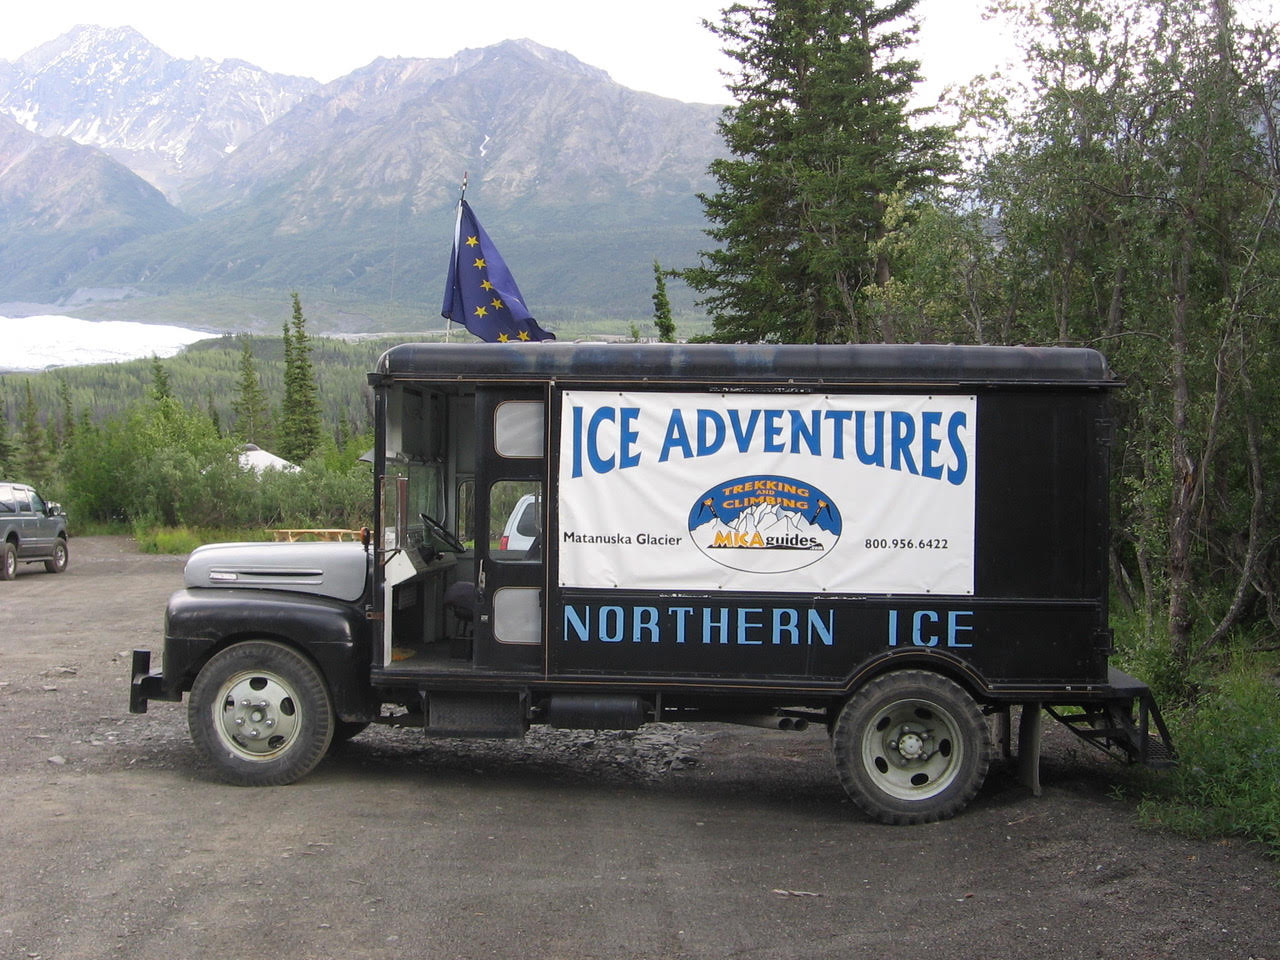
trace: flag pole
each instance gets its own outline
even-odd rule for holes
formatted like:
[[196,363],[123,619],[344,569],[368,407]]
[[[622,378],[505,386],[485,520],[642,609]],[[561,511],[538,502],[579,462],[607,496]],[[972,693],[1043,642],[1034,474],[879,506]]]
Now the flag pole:
[[[462,208],[468,181],[468,172],[464,170],[456,214],[453,253],[455,260],[455,268],[459,249],[461,219],[462,215]],[[453,319],[449,317],[446,324],[446,333],[445,342],[450,344]]]

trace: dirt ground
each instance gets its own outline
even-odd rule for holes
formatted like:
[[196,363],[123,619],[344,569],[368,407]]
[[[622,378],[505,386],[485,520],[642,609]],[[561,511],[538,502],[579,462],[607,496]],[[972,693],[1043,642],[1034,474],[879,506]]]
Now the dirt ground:
[[886,827],[870,822],[846,801],[835,777],[824,731],[786,733],[725,726],[654,726],[626,736],[535,730],[525,742],[429,742],[409,731],[371,728],[301,782],[284,788],[242,789],[219,784],[187,738],[184,704],[154,703],[145,717],[127,713],[128,650],[161,647],[164,598],[181,583],[181,558],[143,556],[124,538],[76,538],[65,575],[27,566],[0,588],[0,838],[5,869],[0,901],[0,958],[178,957],[383,958],[810,958],[1249,958],[1280,960],[1280,893],[1277,864],[1246,844],[1194,842],[1138,828],[1132,803],[1120,798],[1122,770],[1051,730],[1043,770],[1044,796],[1034,798],[999,764],[971,808],[952,821],[921,827]]

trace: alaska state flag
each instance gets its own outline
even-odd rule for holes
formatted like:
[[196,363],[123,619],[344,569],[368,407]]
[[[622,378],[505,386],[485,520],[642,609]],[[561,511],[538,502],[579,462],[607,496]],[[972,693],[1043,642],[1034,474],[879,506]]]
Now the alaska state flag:
[[466,201],[459,202],[457,223],[442,310],[443,317],[464,326],[481,340],[492,342],[509,342],[555,340],[554,335],[540,328],[528,310],[513,277],[492,242],[479,223]]

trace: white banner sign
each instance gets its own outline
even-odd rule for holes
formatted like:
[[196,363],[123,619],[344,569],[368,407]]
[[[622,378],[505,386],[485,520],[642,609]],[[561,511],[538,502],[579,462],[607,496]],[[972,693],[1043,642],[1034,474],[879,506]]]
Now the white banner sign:
[[559,565],[562,587],[878,594],[972,594],[974,587],[976,400],[973,396],[869,395],[682,394],[566,391],[563,396],[559,474]]

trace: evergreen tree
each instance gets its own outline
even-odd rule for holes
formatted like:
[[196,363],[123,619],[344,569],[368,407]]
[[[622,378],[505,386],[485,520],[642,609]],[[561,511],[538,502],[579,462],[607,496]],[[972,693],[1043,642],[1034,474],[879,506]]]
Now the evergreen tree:
[[305,321],[298,294],[292,294],[293,309],[292,320],[285,328],[285,394],[280,437],[280,455],[297,464],[313,454],[319,446],[321,434],[318,394],[311,356],[311,342],[306,332]]
[[[269,445],[268,424],[268,402],[258,374],[249,338],[242,339],[242,349],[239,369],[240,373],[237,396],[232,405],[235,435],[243,442],[251,442],[261,446]],[[292,351],[287,341],[288,331],[286,326],[286,356]]]
[[173,394],[169,376],[158,356],[153,354],[151,361],[152,382],[151,391],[152,400],[164,400],[173,398]]
[[69,384],[64,377],[58,377],[58,395],[61,414],[59,426],[60,451],[64,450],[72,444],[76,427]]
[[37,485],[44,485],[52,476],[52,464],[47,442],[47,434],[39,418],[38,409],[29,379],[25,384],[25,397],[19,417],[19,436],[16,452],[12,459],[15,475],[13,479]]
[[936,182],[952,161],[945,150],[951,131],[940,126],[912,125],[919,112],[908,107],[908,98],[919,79],[918,62],[902,57],[917,28],[909,17],[918,0],[845,0],[759,0],[727,7],[718,24],[706,23],[739,67],[729,88],[737,101],[722,117],[719,129],[732,156],[713,161],[710,171],[719,185],[715,195],[700,195],[717,249],[702,252],[700,265],[682,274],[713,314],[714,341],[820,342],[895,339],[895,331],[873,323],[862,291],[888,281],[891,263],[872,246],[884,234],[886,197],[896,190],[915,191]]
[[207,394],[207,414],[212,425],[216,435],[220,436],[224,435],[221,422],[221,418],[214,401],[213,393]]
[[7,399],[0,393],[0,478],[5,478],[11,472],[15,447],[11,437]]
[[654,322],[658,333],[659,341],[667,343],[675,342],[675,325],[671,312],[671,305],[667,294],[664,273],[659,262],[655,259],[653,263],[655,282],[655,291],[652,297],[654,305]]

